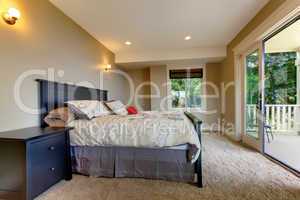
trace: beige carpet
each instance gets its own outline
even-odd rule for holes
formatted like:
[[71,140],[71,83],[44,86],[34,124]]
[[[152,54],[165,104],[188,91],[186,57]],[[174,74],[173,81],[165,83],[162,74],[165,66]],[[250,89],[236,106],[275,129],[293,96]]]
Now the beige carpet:
[[138,200],[171,200],[188,199],[207,200],[251,200],[300,200],[300,179],[279,166],[273,163],[259,154],[229,141],[223,137],[219,136],[204,136],[203,140],[204,142],[204,188],[200,189],[189,184],[172,182],[137,179],[118,179],[90,178],[82,176],[74,176],[73,180],[69,182],[61,182],[39,197],[38,200]]

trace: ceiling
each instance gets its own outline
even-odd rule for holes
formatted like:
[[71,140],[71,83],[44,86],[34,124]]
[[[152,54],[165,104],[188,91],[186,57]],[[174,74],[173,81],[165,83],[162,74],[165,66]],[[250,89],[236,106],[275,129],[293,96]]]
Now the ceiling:
[[136,69],[149,68],[149,66],[153,67],[154,66],[164,66],[168,65],[173,66],[198,66],[203,65],[207,63],[219,63],[224,59],[222,58],[204,58],[202,59],[186,59],[166,60],[155,61],[141,62],[136,62],[126,63],[122,63],[118,65],[121,69],[127,70]]
[[294,23],[277,34],[268,40],[265,44],[265,51],[268,53],[289,52],[290,51],[300,51],[300,20],[299,20]]
[[[219,58],[226,56],[226,46],[235,36],[256,14],[269,0],[87,0],[50,0],[53,4],[61,10],[108,48],[116,54],[116,63],[144,62],[162,60],[173,60],[179,57],[179,59],[196,59]],[[190,35],[192,39],[188,41],[184,40],[186,35]],[[128,46],[123,43],[128,40],[132,42],[132,45]]]

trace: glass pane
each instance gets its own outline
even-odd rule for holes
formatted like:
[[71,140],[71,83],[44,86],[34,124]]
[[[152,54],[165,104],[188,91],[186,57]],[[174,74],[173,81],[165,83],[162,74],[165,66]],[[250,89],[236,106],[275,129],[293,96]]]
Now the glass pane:
[[172,107],[175,108],[185,108],[186,96],[186,79],[171,79],[171,87],[172,103]]
[[265,53],[265,103],[268,105],[276,104],[281,105],[292,105],[297,103],[296,99],[297,93],[297,87],[296,74],[297,70],[296,63],[297,52],[282,52],[280,53]]
[[265,42],[265,98],[265,137],[264,152],[299,172],[300,170],[300,112],[300,35],[300,20],[298,20],[275,35]]
[[246,91],[246,133],[251,136],[258,138],[258,130],[259,132],[258,122],[257,107],[259,99],[259,52],[258,50],[246,56],[246,77],[245,81]]
[[190,78],[192,79],[187,79],[187,86],[188,84],[187,93],[187,107],[192,108],[197,108],[201,107],[201,91],[202,79],[200,78]]

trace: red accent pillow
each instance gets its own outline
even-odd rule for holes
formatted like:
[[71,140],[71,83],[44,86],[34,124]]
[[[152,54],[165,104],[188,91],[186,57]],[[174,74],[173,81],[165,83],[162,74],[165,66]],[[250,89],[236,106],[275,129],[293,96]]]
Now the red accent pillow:
[[138,114],[138,112],[136,108],[137,107],[132,106],[128,106],[130,107],[127,107],[127,111],[129,115],[133,115]]

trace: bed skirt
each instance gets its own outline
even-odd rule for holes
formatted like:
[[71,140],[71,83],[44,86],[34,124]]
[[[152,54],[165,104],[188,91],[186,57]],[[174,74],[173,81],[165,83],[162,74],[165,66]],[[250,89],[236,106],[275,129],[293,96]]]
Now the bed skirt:
[[71,149],[73,172],[89,176],[97,177],[136,178],[155,179],[186,182],[194,182],[195,172],[195,165],[189,162],[187,158],[188,150],[184,149],[156,149],[142,148],[120,147],[98,147],[76,146],[72,146]]

